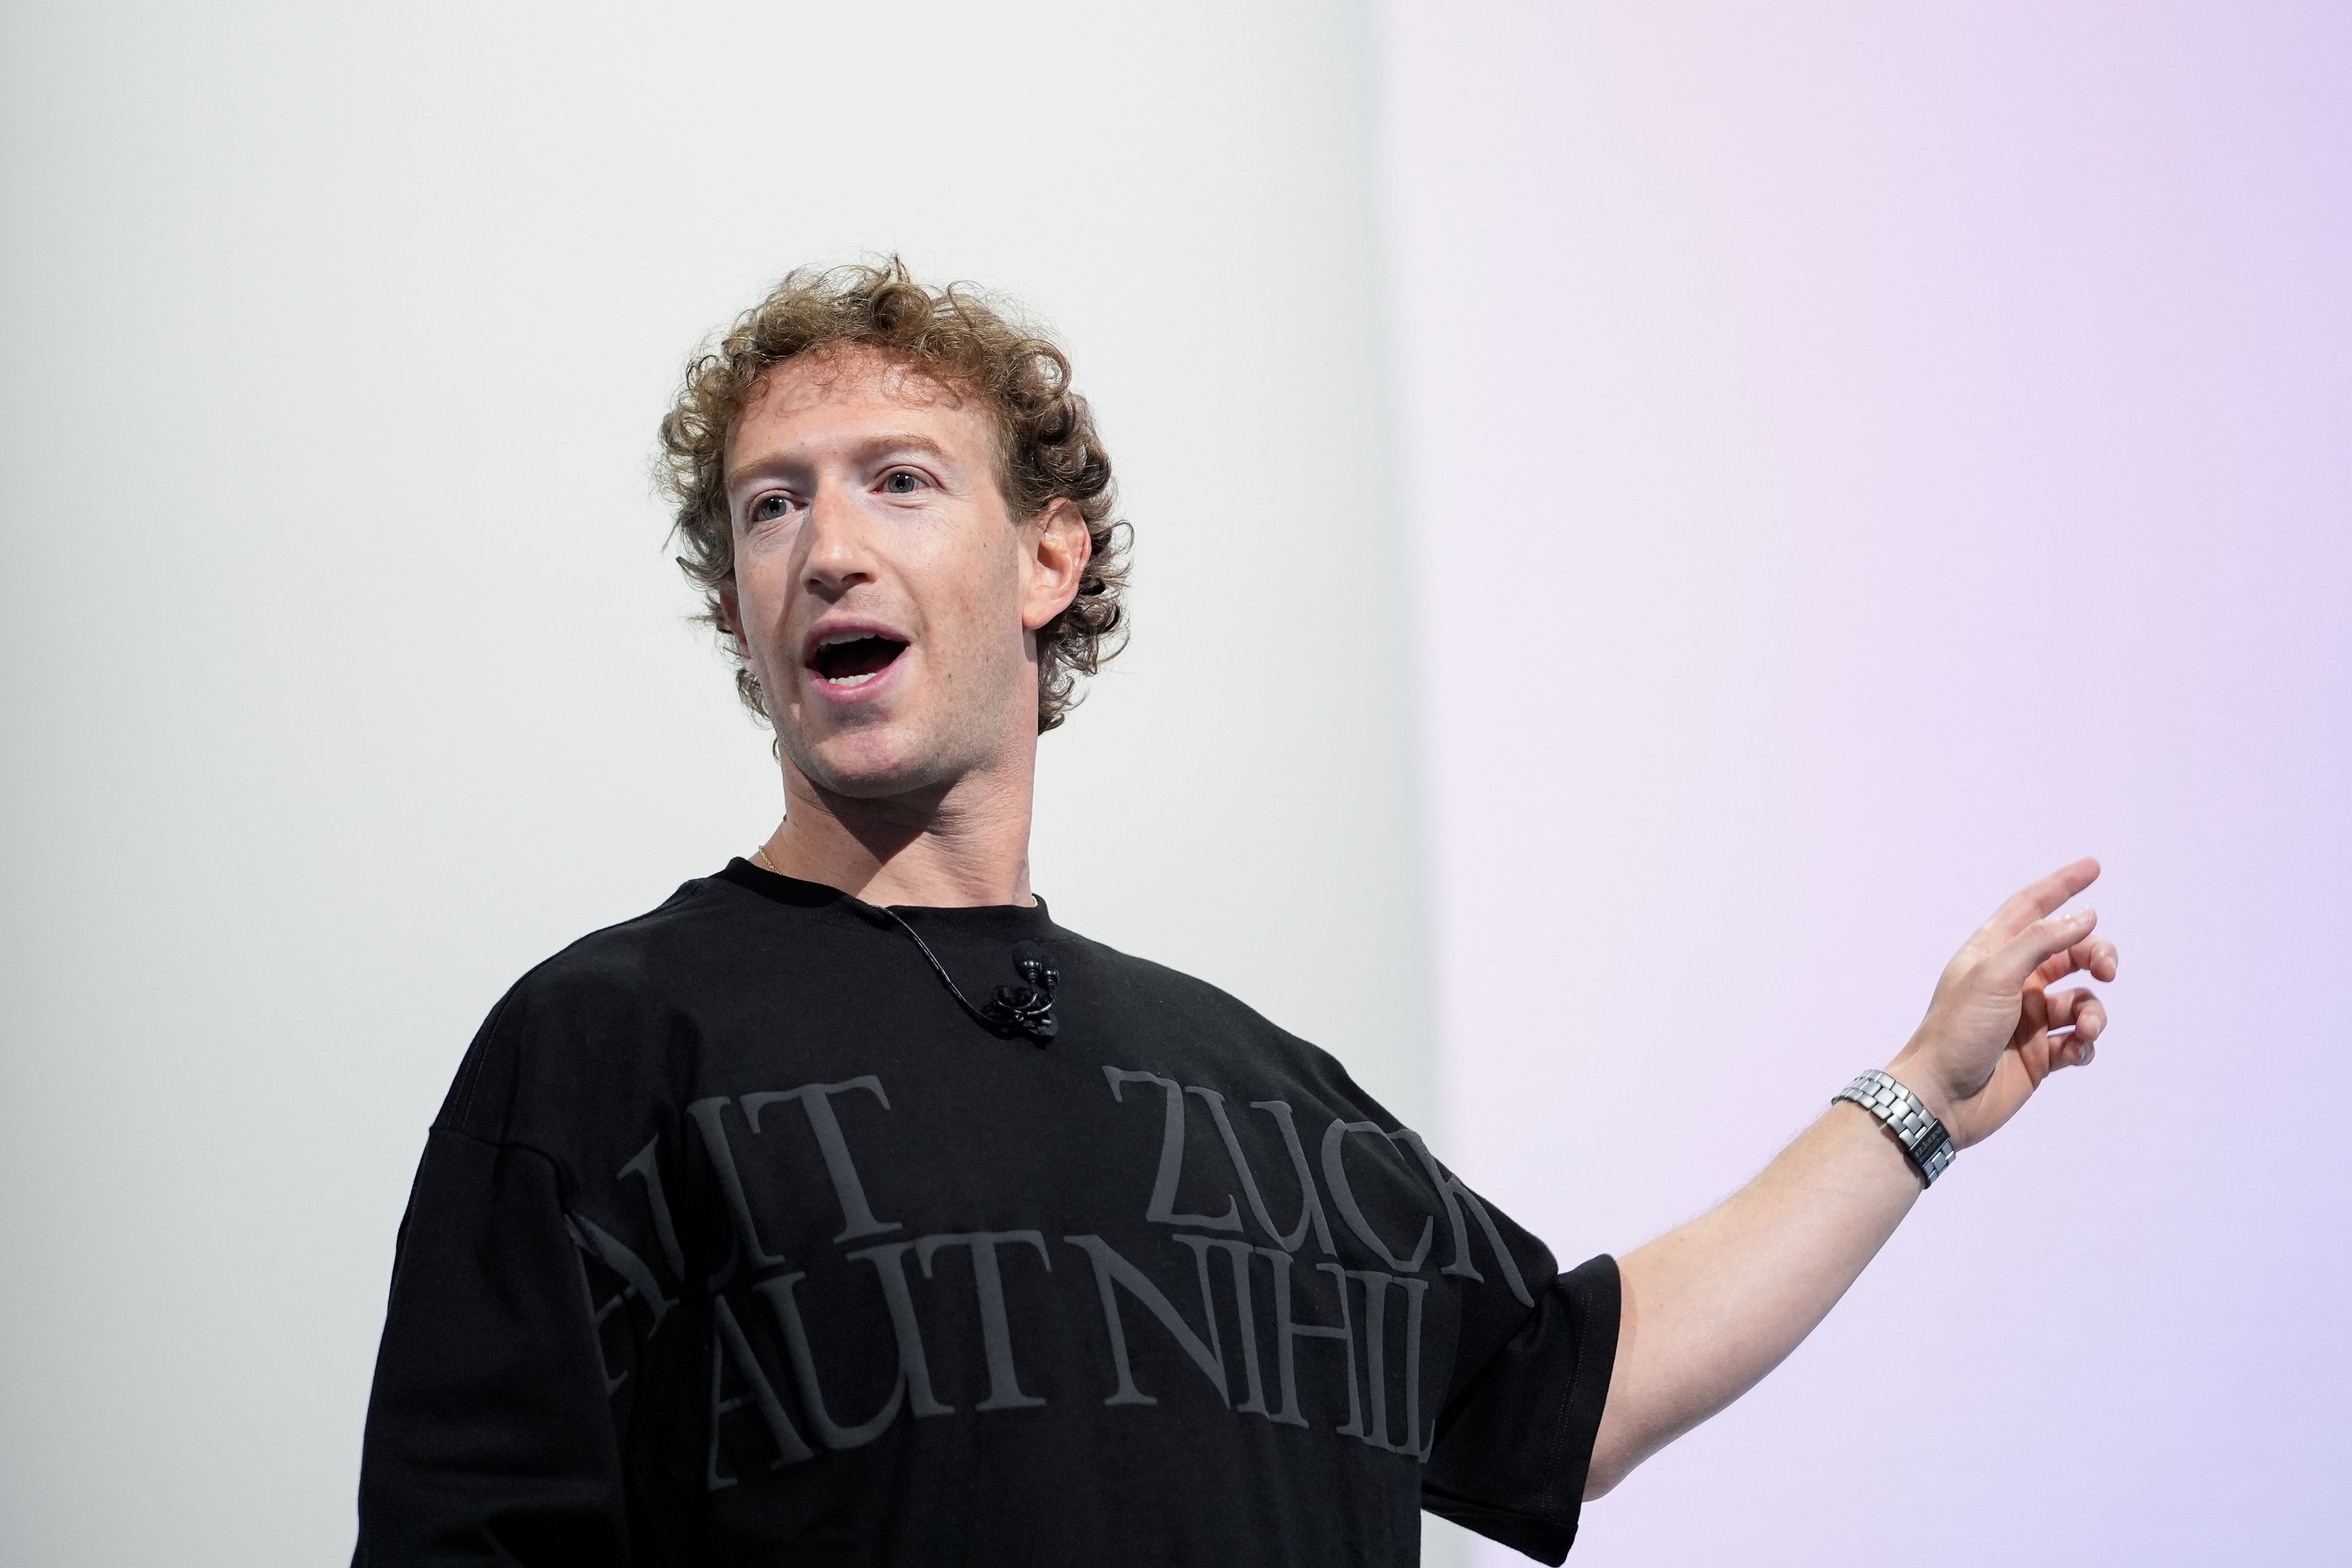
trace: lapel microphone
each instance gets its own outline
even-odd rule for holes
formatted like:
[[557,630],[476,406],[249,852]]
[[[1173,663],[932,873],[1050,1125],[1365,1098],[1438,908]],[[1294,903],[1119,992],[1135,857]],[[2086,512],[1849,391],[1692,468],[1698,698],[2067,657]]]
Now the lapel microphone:
[[1024,1036],[1041,1048],[1055,1037],[1058,1026],[1054,1009],[1059,977],[1041,945],[1028,939],[1016,942],[1011,951],[1014,967],[1026,984],[998,984],[991,1000],[982,1006],[974,1006],[920,934],[897,911],[877,905],[877,910],[911,939],[960,1007],[990,1032],[1006,1039]]
[[1009,1038],[1014,1031],[1026,1036],[1042,1047],[1056,1036],[1057,1023],[1054,1012],[1058,976],[1039,943],[1025,940],[1015,944],[1011,952],[1016,971],[1029,983],[1024,985],[1002,984],[996,987],[993,999],[980,1011],[982,1019]]

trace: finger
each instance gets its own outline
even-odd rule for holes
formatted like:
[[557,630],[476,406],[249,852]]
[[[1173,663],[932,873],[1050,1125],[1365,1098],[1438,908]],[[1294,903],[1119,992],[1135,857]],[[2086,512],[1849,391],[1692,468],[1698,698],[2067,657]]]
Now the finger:
[[2070,1067],[2088,1066],[2095,1058],[2096,1052],[2095,1042],[2074,1033],[2052,1038],[2048,1057],[2050,1071]]
[[2047,915],[2095,881],[2102,869],[2095,858],[2084,857],[2021,889],[2000,907],[1983,928],[2006,942],[2034,921]]
[[2080,987],[2045,994],[2043,1005],[2046,1028],[2052,1032],[2071,1028],[2094,1039],[2105,1026],[2105,1016],[2104,1005],[2095,994],[2087,989]]
[[2098,1047],[2086,1039],[2076,1039],[2071,1035],[2059,1035],[2052,1039],[2049,1056],[2049,1072],[2056,1072],[2063,1068],[2087,1068],[2098,1054]]
[[2115,980],[2117,971],[2118,953],[2113,943],[2101,938],[2074,942],[2037,967],[2032,978],[2044,985],[2052,984],[2078,971],[2086,971],[2095,978],[2104,982]]
[[2034,921],[2001,947],[1986,966],[1986,977],[2000,993],[2021,991],[2034,973],[2049,961],[2090,935],[2097,918],[2095,910],[2086,909]]

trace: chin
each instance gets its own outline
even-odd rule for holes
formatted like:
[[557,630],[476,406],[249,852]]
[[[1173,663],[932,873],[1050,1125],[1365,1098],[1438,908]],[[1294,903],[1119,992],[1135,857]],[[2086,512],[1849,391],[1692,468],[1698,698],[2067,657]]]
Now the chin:
[[963,770],[940,753],[942,749],[897,723],[862,726],[817,738],[787,737],[782,744],[785,756],[814,784],[827,793],[849,798],[876,799],[909,795],[952,782]]

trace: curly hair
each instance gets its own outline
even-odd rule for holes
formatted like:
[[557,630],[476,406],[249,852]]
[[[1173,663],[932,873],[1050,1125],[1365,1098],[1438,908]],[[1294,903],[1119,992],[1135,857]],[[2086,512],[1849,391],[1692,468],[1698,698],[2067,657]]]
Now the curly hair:
[[1038,632],[1038,731],[1055,729],[1076,703],[1077,677],[1093,674],[1124,645],[1128,523],[1116,518],[1112,469],[1086,399],[1073,390],[1066,355],[1006,303],[965,282],[926,288],[895,255],[883,264],[797,268],[689,362],[673,405],[661,423],[657,480],[676,509],[672,538],[683,545],[677,564],[706,596],[700,620],[717,628],[735,657],[738,695],[756,715],[771,719],[759,681],[728,633],[719,595],[735,575],[734,536],[726,495],[725,454],[730,436],[770,371],[795,355],[848,348],[877,350],[958,395],[971,396],[992,416],[999,431],[999,489],[1016,521],[1030,520],[1058,498],[1073,502],[1087,526],[1093,551],[1074,601]]

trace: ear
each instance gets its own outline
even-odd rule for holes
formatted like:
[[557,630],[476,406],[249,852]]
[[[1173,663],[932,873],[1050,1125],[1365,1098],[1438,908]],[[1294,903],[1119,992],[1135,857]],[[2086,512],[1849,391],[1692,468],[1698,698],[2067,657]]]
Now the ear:
[[1024,583],[1022,622],[1027,631],[1040,631],[1075,600],[1092,554],[1091,535],[1083,515],[1069,498],[1057,498],[1024,527],[1023,542]]

